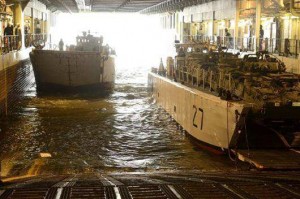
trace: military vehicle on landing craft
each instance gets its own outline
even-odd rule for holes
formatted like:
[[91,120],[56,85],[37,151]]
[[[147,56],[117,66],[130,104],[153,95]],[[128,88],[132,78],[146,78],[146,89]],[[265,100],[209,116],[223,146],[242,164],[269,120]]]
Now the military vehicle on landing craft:
[[153,73],[149,73],[149,81],[156,99],[190,135],[200,141],[221,149],[287,149],[300,147],[300,76],[286,71],[285,64],[274,56],[264,52],[245,55],[242,59],[238,54],[234,54],[203,43],[195,43],[191,44],[176,44],[177,54],[174,59],[174,68],[167,66],[167,78]]

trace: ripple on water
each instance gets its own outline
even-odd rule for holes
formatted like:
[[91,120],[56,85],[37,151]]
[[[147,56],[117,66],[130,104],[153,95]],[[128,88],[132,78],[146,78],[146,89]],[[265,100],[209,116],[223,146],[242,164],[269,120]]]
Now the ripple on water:
[[0,157],[2,165],[2,169],[6,169],[6,175],[26,173],[40,160],[39,153],[44,152],[50,153],[52,157],[40,163],[38,173],[57,174],[98,171],[141,171],[164,170],[213,170],[234,169],[233,164],[224,156],[215,156],[200,150],[195,150],[195,146],[178,130],[176,124],[165,111],[158,107],[148,91],[145,71],[129,71],[118,75],[117,83],[112,93],[105,97],[93,95],[49,96],[39,96],[31,95],[33,91],[29,91],[30,95],[19,104],[19,108],[9,117],[1,121],[3,139],[0,142]]

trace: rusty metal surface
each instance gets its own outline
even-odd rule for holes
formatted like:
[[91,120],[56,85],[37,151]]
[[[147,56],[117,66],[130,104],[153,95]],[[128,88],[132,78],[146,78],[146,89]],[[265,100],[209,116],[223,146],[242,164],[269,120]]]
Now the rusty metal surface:
[[249,151],[247,150],[238,150],[235,152],[240,160],[243,161],[247,162],[253,165],[257,168],[262,169],[267,169],[288,170],[299,170],[300,168],[300,153],[292,150],[274,150],[276,149],[270,150],[255,150],[253,149]]
[[[164,173],[143,173],[139,174],[129,173],[125,174],[97,175],[82,175],[59,177],[55,178],[46,176],[35,177],[31,179],[18,180],[14,182],[5,182],[4,187],[0,187],[0,199],[13,198],[28,198],[32,199],[39,198],[59,198],[63,199],[72,198],[92,198],[115,199],[119,198],[126,199],[173,199],[180,198],[184,199],[201,198],[293,198],[300,198],[300,172],[296,171],[288,172],[278,171],[262,172],[255,171],[251,172],[233,172],[229,173],[215,172],[208,173],[190,172],[185,172],[184,174]],[[102,183],[109,181],[111,184]]]

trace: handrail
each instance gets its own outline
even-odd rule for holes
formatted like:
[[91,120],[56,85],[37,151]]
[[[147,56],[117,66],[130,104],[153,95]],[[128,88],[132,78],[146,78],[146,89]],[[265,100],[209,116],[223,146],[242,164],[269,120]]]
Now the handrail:
[[13,51],[17,51],[20,50],[24,45],[26,48],[32,46],[32,41],[34,41],[36,39],[42,39],[43,41],[47,41],[48,37],[48,35],[46,34],[25,34],[24,39],[24,44],[22,44],[22,38],[19,37],[21,36],[15,35],[10,35],[0,36],[0,50],[1,54],[5,54]]
[[198,42],[206,42],[217,46],[221,46],[230,49],[242,51],[250,51],[254,52],[259,51],[266,51],[288,57],[298,57],[300,50],[300,39],[292,39],[284,38],[286,39],[270,38],[256,38],[255,36],[251,37],[234,37],[218,36],[196,35],[184,35],[182,39],[183,43]]
[[15,35],[7,35],[3,36],[0,36],[0,45],[1,53],[4,54],[14,50],[17,50],[21,48],[20,44],[21,38],[19,36]]

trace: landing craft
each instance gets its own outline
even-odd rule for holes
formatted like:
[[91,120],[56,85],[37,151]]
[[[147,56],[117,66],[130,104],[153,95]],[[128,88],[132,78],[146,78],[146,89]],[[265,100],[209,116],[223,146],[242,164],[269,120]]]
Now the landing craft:
[[52,50],[42,49],[43,46],[38,42],[35,46],[36,47],[30,54],[30,58],[32,63],[38,91],[59,90],[79,90],[95,88],[109,88],[113,86],[115,77],[115,67],[114,56],[115,52],[107,45],[103,47],[103,37],[96,37],[88,33],[84,32],[83,36],[76,37],[77,45],[75,46],[71,46],[64,51],[63,49],[57,50]]
[[284,63],[266,52],[260,52],[256,54],[246,55],[242,60],[237,55],[223,51],[202,43],[200,44],[176,44],[177,50],[174,73],[168,72],[166,77],[150,72],[148,81],[153,89],[153,95],[157,101],[192,137],[213,147],[228,151],[232,149],[248,150],[255,149],[296,149],[300,147],[300,75],[286,72]]

